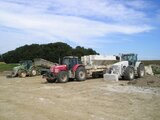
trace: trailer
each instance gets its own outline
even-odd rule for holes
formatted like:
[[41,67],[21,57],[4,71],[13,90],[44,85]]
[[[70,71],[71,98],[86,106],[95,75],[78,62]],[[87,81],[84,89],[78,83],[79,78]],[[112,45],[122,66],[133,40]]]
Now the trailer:
[[115,56],[97,55],[90,55],[86,56],[82,56],[81,59],[82,64],[84,65],[86,70],[87,76],[87,78],[94,77],[92,78],[103,77],[104,72],[113,64],[117,62],[117,57]]

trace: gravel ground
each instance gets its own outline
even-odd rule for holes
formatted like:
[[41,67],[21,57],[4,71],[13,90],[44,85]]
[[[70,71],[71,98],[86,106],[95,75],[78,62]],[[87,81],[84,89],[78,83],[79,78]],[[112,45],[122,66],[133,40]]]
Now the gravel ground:
[[[0,120],[159,120],[160,116],[160,87],[142,86],[134,86],[135,84],[128,85],[128,81],[123,81],[115,82],[105,81],[102,79],[90,79],[83,82],[74,82],[74,81],[63,84],[57,83],[49,84],[51,83],[46,83],[46,81],[39,76],[35,77],[19,78],[11,78],[9,79],[4,76],[0,76]],[[147,78],[143,78],[144,80]]]

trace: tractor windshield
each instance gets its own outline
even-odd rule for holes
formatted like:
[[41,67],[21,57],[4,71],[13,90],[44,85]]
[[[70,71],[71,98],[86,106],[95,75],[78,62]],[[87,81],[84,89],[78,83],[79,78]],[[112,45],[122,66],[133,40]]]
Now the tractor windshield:
[[63,60],[63,64],[67,65],[68,67],[69,63],[69,59],[68,58],[64,58]]
[[132,58],[132,56],[127,55],[123,55],[121,59],[123,61],[130,61]]
[[78,58],[74,57],[76,58],[67,58],[67,57],[63,59],[63,64],[67,65],[70,70],[74,65],[78,64]]
[[130,66],[131,65],[135,65],[135,64],[137,60],[137,55],[135,54],[126,54],[125,56],[125,54],[121,56],[121,61],[129,61]]

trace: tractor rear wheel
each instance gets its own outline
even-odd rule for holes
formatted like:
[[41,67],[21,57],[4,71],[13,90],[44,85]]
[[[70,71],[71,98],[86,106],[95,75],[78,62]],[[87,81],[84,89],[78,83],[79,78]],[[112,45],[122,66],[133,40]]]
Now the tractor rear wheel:
[[58,82],[63,83],[69,82],[68,81],[69,77],[67,72],[65,71],[61,71],[58,75],[58,79],[57,77]]
[[81,81],[87,80],[86,79],[86,71],[84,67],[79,67],[76,72],[75,74],[76,80]]
[[127,80],[133,80],[135,76],[134,73],[134,68],[133,68],[129,66],[128,66],[125,71],[124,74],[124,78]]
[[145,69],[143,64],[140,64],[137,70],[138,76],[140,78],[144,77],[145,73]]
[[18,76],[24,78],[27,76],[27,72],[23,70],[21,70],[18,72]]

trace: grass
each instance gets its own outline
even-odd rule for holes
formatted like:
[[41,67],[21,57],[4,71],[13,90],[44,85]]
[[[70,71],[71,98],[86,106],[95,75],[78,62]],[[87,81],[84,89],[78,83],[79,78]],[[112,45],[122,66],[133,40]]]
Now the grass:
[[151,65],[155,64],[156,65],[160,65],[160,60],[142,60],[142,62],[146,65]]
[[0,72],[12,70],[13,68],[14,67],[18,65],[19,64],[7,64],[3,62],[0,62]]
[[160,70],[158,70],[153,73],[155,74],[160,74]]

